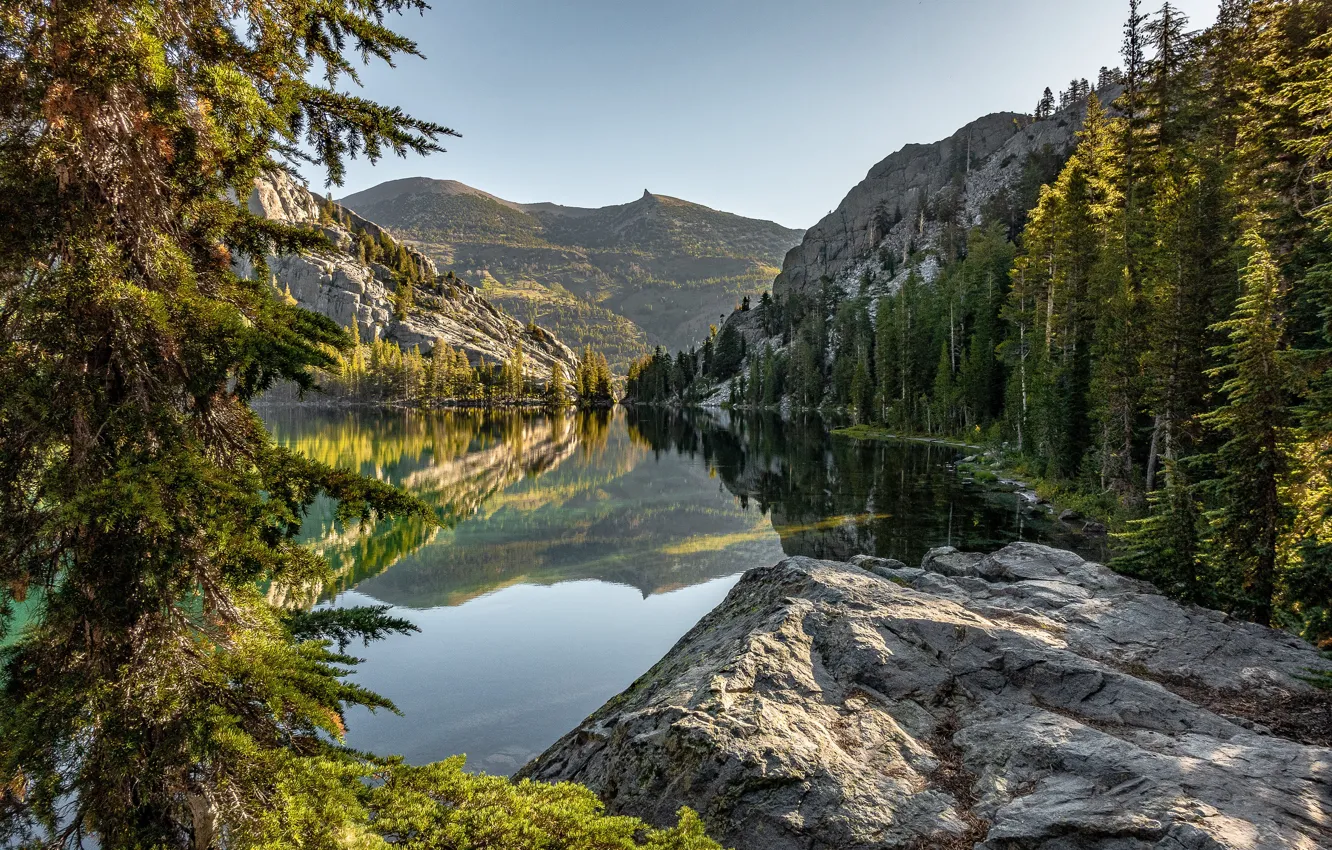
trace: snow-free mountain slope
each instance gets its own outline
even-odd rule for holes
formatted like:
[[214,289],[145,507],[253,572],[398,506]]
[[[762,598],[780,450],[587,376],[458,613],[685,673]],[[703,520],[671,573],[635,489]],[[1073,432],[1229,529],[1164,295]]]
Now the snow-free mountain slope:
[[367,217],[386,224],[520,318],[535,318],[576,347],[589,343],[604,350],[620,367],[655,344],[682,349],[702,341],[710,325],[747,296],[755,297],[770,285],[782,256],[803,234],[771,222],[754,220],[645,190],[641,197],[629,203],[593,209],[546,203],[518,204],[454,181],[411,178],[389,182],[345,197],[341,203]]

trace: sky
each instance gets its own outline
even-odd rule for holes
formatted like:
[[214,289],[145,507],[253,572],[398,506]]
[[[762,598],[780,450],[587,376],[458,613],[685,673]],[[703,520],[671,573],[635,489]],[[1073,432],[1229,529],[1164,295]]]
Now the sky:
[[[513,201],[594,207],[631,202],[646,190],[793,227],[807,228],[832,209],[875,163],[910,142],[936,142],[983,114],[1001,111],[1031,112],[1046,85],[1058,92],[1074,77],[1094,78],[1101,65],[1117,66],[1125,0],[565,0],[436,0],[431,10],[386,22],[415,40],[426,59],[400,58],[392,69],[377,62],[363,70],[361,94],[457,130],[463,137],[445,140],[446,153],[352,162],[337,198],[395,178],[419,176],[456,180]],[[1217,0],[1173,0],[1197,29],[1214,22]],[[312,187],[323,190],[324,174],[306,170]]]

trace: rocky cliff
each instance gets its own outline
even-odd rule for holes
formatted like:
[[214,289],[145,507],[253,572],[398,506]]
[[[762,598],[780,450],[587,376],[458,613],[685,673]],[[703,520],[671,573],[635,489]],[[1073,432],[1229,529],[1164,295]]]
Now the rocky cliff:
[[577,208],[548,203],[519,204],[454,181],[411,178],[392,181],[343,198],[341,204],[393,228],[442,265],[479,287],[483,293],[519,316],[535,315],[576,347],[589,342],[605,351],[619,367],[658,343],[675,351],[701,341],[719,316],[730,312],[745,295],[755,296],[769,286],[786,251],[799,240],[803,232],[646,191],[631,203],[598,208]]
[[524,769],[522,776],[588,783],[617,811],[665,824],[682,804],[701,811],[717,839],[738,850],[864,850],[954,848],[985,850],[1203,850],[1213,848],[1307,850],[1332,846],[1332,718],[1327,697],[1299,677],[1330,665],[1311,647],[1288,635],[1169,601],[1148,587],[1064,551],[1017,543],[987,557],[935,549],[919,569],[868,557],[851,564],[796,558],[746,574],[723,603],[695,627],[654,668]]
[[[463,350],[474,365],[482,359],[499,363],[521,343],[529,372],[539,379],[549,378],[554,362],[561,362],[570,375],[577,359],[572,351],[547,330],[524,326],[464,283],[440,280],[416,289],[413,307],[401,318],[395,316],[393,302],[394,283],[389,269],[376,263],[360,263],[353,253],[355,232],[363,232],[376,239],[385,228],[336,204],[332,223],[320,214],[320,201],[307,189],[285,175],[257,183],[247,201],[252,212],[276,220],[319,227],[331,242],[334,250],[310,255],[268,257],[277,288],[289,292],[300,306],[325,315],[347,328],[355,322],[362,340],[388,339],[407,348],[417,344],[426,353],[441,339],[453,348]],[[432,260],[409,248],[416,261],[427,268],[432,279],[439,274]],[[238,270],[248,275],[248,263]]]
[[[867,275],[873,284],[888,284],[913,255],[920,258],[922,275],[929,280],[938,264],[928,255],[939,248],[950,226],[964,228],[978,225],[987,206],[1006,193],[1018,189],[1033,158],[1061,159],[1071,151],[1085,114],[1086,104],[1077,104],[1040,121],[1015,113],[994,113],[970,123],[948,138],[931,144],[911,144],[876,164],[831,213],[807,231],[802,242],[788,252],[774,287],[775,294],[816,293],[825,275],[849,290]],[[1118,94],[1116,89],[1101,92],[1102,101],[1109,102]]]

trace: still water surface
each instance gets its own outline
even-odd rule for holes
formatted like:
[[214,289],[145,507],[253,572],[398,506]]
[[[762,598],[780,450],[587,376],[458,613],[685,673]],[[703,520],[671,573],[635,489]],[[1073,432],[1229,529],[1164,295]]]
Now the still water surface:
[[320,460],[369,474],[409,489],[440,512],[442,529],[411,521],[384,523],[372,529],[343,528],[334,522],[331,504],[316,503],[302,533],[334,565],[336,581],[319,597],[283,601],[340,605],[388,604],[421,630],[353,650],[366,659],[356,674],[358,682],[393,699],[403,714],[355,712],[348,718],[350,746],[425,762],[464,752],[471,769],[510,774],[647,670],[704,614],[718,604],[743,571],[795,554],[842,559],[864,552],[915,563],[934,545],[984,550],[1019,538],[1059,542],[1051,526],[1022,512],[1015,499],[965,482],[952,470],[956,450],[912,443],[865,443],[830,437],[823,422],[625,411],[549,416],[529,413],[338,411],[293,407],[268,409],[264,417],[278,441]]

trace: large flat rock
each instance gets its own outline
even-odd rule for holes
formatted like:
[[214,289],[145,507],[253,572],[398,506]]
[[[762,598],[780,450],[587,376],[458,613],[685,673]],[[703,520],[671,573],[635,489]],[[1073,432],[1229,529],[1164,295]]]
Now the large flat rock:
[[684,804],[701,811],[715,836],[737,850],[935,848],[1098,850],[1332,847],[1332,750],[1326,749],[1328,702],[1298,677],[1329,666],[1312,647],[1288,635],[1230,619],[1221,613],[1174,604],[1150,588],[1069,553],[1029,544],[1016,544],[979,559],[932,552],[925,564],[946,564],[949,575],[865,558],[852,565],[797,557],[751,572],[649,672],[522,771],[526,777],[586,782],[613,810],[665,825]]

